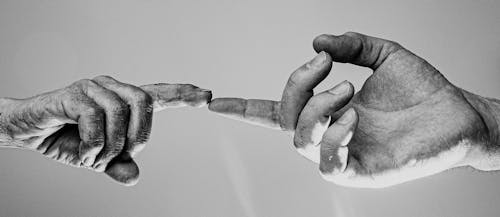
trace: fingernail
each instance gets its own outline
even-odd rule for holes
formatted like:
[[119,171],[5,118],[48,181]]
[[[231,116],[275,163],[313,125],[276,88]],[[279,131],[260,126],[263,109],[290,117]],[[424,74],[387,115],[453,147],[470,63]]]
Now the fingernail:
[[343,124],[348,124],[352,122],[354,120],[355,116],[355,112],[353,108],[349,108],[336,122],[336,123]]
[[329,90],[329,92],[336,95],[344,93],[348,91],[349,87],[349,85],[347,81],[343,81],[343,82],[334,87],[333,89]]
[[317,66],[323,64],[326,59],[326,53],[323,51],[319,53],[311,62],[311,64]]

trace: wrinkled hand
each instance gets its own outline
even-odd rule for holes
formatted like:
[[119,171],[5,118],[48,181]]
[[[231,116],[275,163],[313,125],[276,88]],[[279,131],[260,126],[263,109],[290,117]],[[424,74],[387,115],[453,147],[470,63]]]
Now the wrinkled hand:
[[120,82],[110,77],[100,76],[91,80],[80,80],[65,88],[24,100],[6,99],[0,100],[0,141],[11,146],[26,148],[37,151],[50,158],[62,163],[78,167],[83,167],[99,172],[104,172],[117,181],[126,185],[132,185],[136,183],[139,173],[138,165],[131,159],[142,149],[149,138],[151,130],[153,111],[157,111],[167,107],[192,106],[200,106],[205,105],[211,100],[211,92],[188,84],[155,84],[138,87]]
[[[465,92],[448,82],[441,73],[424,60],[394,42],[355,33],[347,33],[341,36],[323,35],[316,38],[313,44],[316,51],[322,51],[313,60],[296,70],[288,80],[281,101],[228,98],[214,99],[209,106],[210,110],[241,120],[287,131],[294,131],[294,145],[300,153],[309,159],[320,164],[319,168],[324,178],[335,183],[346,186],[375,188],[388,186],[430,175],[455,167],[469,165],[479,168],[485,166],[478,156],[485,153],[489,138],[489,132],[481,117],[464,96]],[[373,73],[366,81],[360,91],[355,94],[353,86],[348,82],[344,82],[329,90],[314,95],[313,90],[328,74],[332,65],[332,61],[353,64],[373,69]]]

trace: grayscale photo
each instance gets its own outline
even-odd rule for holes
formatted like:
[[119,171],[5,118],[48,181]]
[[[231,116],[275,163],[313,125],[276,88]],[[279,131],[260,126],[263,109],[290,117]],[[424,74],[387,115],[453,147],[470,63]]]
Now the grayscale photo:
[[0,217],[279,217],[472,217],[500,217],[500,70],[500,1],[490,0],[399,1],[279,0],[230,1],[130,0],[0,0]]

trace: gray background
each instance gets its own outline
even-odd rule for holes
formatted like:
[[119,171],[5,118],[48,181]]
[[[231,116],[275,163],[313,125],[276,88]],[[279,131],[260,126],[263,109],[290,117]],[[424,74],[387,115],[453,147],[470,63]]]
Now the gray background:
[[[0,0],[0,96],[25,97],[65,86],[79,79],[106,74],[137,85],[159,82],[174,82],[191,83],[213,90],[215,96],[279,99],[284,84],[290,72],[315,55],[310,42],[320,33],[340,34],[347,31],[356,31],[397,41],[426,59],[445,74],[448,79],[458,86],[484,96],[500,98],[500,1],[354,1],[314,0],[191,1],[187,0],[167,1],[40,1]],[[138,161],[142,170],[142,179],[136,187],[127,188],[116,184],[103,175],[58,164],[33,152],[9,149],[0,150],[0,217],[31,216],[268,216],[500,216],[500,174],[459,169],[382,190],[367,190],[338,187],[321,180],[315,165],[300,157],[292,148],[291,137],[283,133],[224,119],[208,112],[206,107],[201,109],[168,110],[155,115],[152,137],[148,147],[139,155]],[[368,70],[344,64],[334,64],[333,73],[318,89],[324,89],[346,79],[352,81],[358,89],[369,74]]]

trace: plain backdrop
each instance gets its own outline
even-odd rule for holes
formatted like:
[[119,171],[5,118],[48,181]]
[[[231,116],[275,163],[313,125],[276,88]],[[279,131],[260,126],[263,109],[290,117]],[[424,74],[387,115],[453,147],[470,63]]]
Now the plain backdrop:
[[[23,98],[66,86],[77,80],[104,74],[137,85],[160,82],[189,83],[213,90],[215,97],[229,96],[251,98],[279,99],[286,80],[291,72],[315,55],[312,46],[313,37],[323,33],[341,34],[347,31],[355,31],[396,41],[429,61],[457,86],[484,96],[500,98],[500,1],[430,1],[409,1],[263,0],[242,1],[148,0],[136,1],[0,0],[0,96]],[[360,216],[500,216],[500,175],[496,173],[483,173],[467,169],[458,169],[389,188],[376,190],[344,188],[322,181],[316,166],[300,156],[294,150],[291,137],[284,133],[225,119],[204,109],[174,109],[155,114],[152,136],[146,148],[138,157],[142,177],[138,185],[129,188],[118,185],[104,175],[59,164],[30,151],[7,149],[0,150],[0,217],[163,216],[181,217],[185,216],[204,217],[237,216],[247,217]],[[346,64],[334,64],[331,76],[317,88],[323,90],[345,80],[351,81],[358,89],[369,74],[369,70]]]

